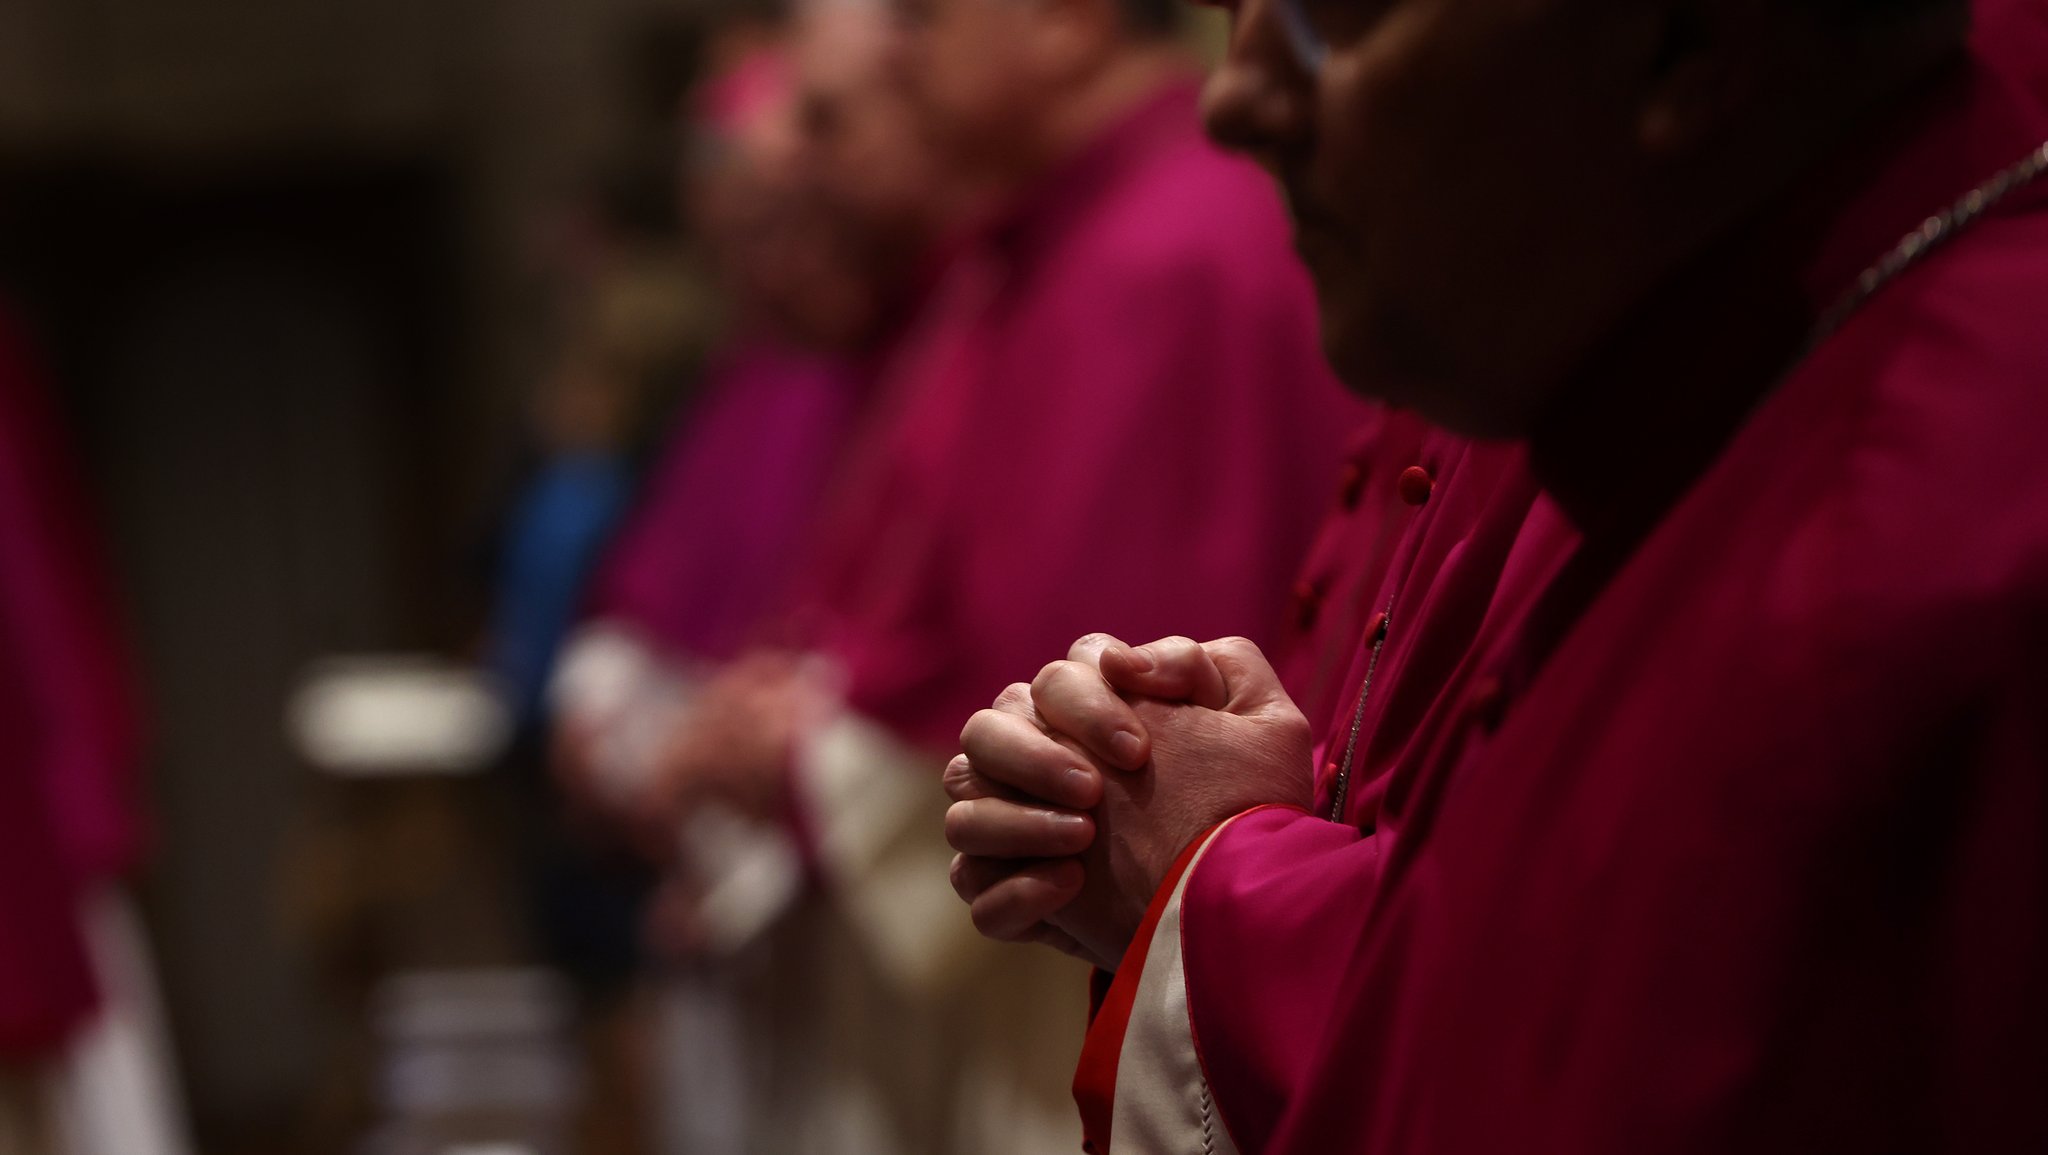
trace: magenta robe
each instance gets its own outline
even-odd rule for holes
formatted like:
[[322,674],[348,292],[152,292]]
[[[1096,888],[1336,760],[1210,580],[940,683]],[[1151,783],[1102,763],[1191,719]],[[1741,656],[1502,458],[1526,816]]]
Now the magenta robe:
[[[1623,1151],[2048,1150],[2048,714],[2048,484],[2047,189],[2033,189],[1890,288],[1780,387],[1567,634],[1493,743],[1465,752],[1429,837],[1362,951],[1365,972],[1399,977],[1347,991],[1336,1012],[1351,1030],[1318,1046],[1319,1073],[1274,1150],[1374,1149]],[[1957,80],[1936,117],[1831,224],[1806,267],[1811,301],[1827,301],[1909,228],[2048,138],[2048,120],[1982,73]],[[1604,520],[1629,478],[1611,475],[1590,486],[1556,482],[1582,524]],[[1553,437],[1560,462],[1584,447]]]
[[132,795],[142,745],[127,656],[119,638],[85,506],[65,455],[59,427],[29,349],[4,315],[0,315],[0,750],[0,976],[0,1059],[34,1057],[55,1048],[93,1009],[96,994],[77,926],[83,891],[132,869],[141,853],[142,831]]
[[[1220,1099],[1222,1118],[1246,1151],[1258,1149],[1275,1126],[1291,1090],[1307,1077],[1310,1056],[1298,1040],[1316,1029],[1327,1009],[1302,992],[1331,989],[1345,980],[1347,960],[1340,952],[1286,949],[1359,910],[1404,826],[1406,805],[1436,739],[1468,723],[1462,692],[1479,675],[1468,655],[1513,629],[1576,546],[1576,535],[1540,493],[1519,446],[1476,443],[1430,427],[1412,414],[1393,412],[1364,432],[1341,484],[1339,506],[1325,525],[1296,592],[1296,618],[1283,675],[1315,728],[1316,799],[1311,817],[1292,810],[1258,811],[1206,847],[1201,869],[1189,879],[1177,959],[1185,974],[1187,1013],[1208,1080],[1230,1093]],[[1135,1142],[1111,1143],[1134,1128],[1115,1126],[1118,1063],[1146,959],[1140,949],[1105,992],[1075,1084],[1091,1151],[1172,1148],[1182,1137],[1141,1129]]]
[[[1995,49],[2000,59],[2015,62],[2048,60],[2048,7],[2039,0],[1974,0],[1973,14],[1981,27],[1995,28],[2002,43]],[[2036,103],[2048,107],[2048,69],[2021,65],[2001,70],[2004,74],[2002,81],[2027,94]]]
[[923,334],[910,342],[865,455],[841,490],[829,543],[812,567],[811,637],[848,668],[850,703],[914,743],[949,748],[964,718],[1090,629],[1144,639],[1175,632],[1275,639],[1293,577],[1338,470],[1342,438],[1365,414],[1336,384],[1320,357],[1312,293],[1288,246],[1288,225],[1270,182],[1253,165],[1221,154],[1201,137],[1193,85],[1173,84],[1051,175],[959,263]]
[[[2048,698],[2048,339],[2048,186],[2027,191],[1890,287],[1775,390],[1767,388],[1818,312],[1909,230],[2048,139],[2037,74],[2004,66],[2033,13],[2007,4],[1982,16],[1974,59],[1874,143],[1855,148],[1649,308],[1532,439],[1532,460],[1587,543],[1517,604],[1497,603],[1442,702],[1417,773],[1372,803],[1405,830],[1388,844],[1289,810],[1259,810],[1223,826],[1153,904],[1160,933],[1140,945],[1136,1018],[1156,1008],[1145,992],[1178,989],[1192,1019],[1188,1086],[1221,1120],[1216,1149],[1279,1152],[1694,1152],[2048,1149]],[[1144,1114],[1143,1096],[1118,1088],[1118,1125]],[[1158,1065],[1134,1026],[1122,1063]]]
[[842,363],[759,339],[737,343],[706,370],[705,396],[686,413],[597,573],[590,603],[594,615],[632,622],[674,656],[697,661],[727,660],[755,640],[763,618],[788,598],[803,555],[817,530],[819,508],[855,415],[859,377]]
[[1305,558],[1281,639],[1269,656],[1294,700],[1312,720],[1323,719],[1344,686],[1363,632],[1381,606],[1377,597],[1407,524],[1407,508],[1399,492],[1399,475],[1417,462],[1430,427],[1418,417],[1375,405],[1348,441],[1334,496]]

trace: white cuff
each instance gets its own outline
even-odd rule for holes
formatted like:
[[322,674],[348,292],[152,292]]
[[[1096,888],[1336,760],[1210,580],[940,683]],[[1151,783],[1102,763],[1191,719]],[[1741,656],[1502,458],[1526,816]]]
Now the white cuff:
[[1217,1110],[1193,1034],[1181,937],[1183,899],[1188,882],[1214,838],[1213,833],[1180,879],[1159,922],[1145,958],[1117,1069],[1113,1111],[1115,1150],[1141,1152],[1198,1151],[1206,1155],[1237,1155],[1238,1150]]
[[663,654],[628,623],[601,620],[581,628],[565,645],[549,688],[550,705],[560,724],[580,727],[593,734],[592,767],[597,787],[623,809],[633,806],[652,782],[661,751],[701,689],[698,674]]
[[975,933],[948,881],[952,853],[942,837],[947,800],[941,788],[941,766],[931,754],[904,743],[877,723],[846,710],[817,728],[796,752],[794,780],[799,804],[810,825],[819,871],[882,971],[903,988],[926,991],[942,989],[970,971],[989,946]]

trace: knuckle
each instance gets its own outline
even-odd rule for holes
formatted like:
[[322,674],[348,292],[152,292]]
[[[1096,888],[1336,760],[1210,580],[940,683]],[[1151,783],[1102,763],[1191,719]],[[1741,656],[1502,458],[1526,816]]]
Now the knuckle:
[[960,743],[964,751],[970,751],[978,742],[988,726],[993,710],[983,709],[972,714],[964,725],[959,736]]
[[1093,651],[1116,642],[1115,637],[1103,632],[1095,631],[1084,634],[1073,643],[1069,650],[1070,655]]
[[1031,683],[1029,689],[1035,694],[1054,684],[1064,674],[1069,662],[1063,659],[1050,662],[1043,666]]
[[1089,839],[1086,833],[1086,824],[1069,820],[1067,815],[1042,810],[1035,813],[1036,839],[1042,842],[1045,851],[1073,853],[1085,848]]
[[1096,668],[1069,661],[1049,665],[1034,684],[1034,705],[1043,713],[1048,709],[1069,711],[1088,708],[1098,692],[1110,693]]

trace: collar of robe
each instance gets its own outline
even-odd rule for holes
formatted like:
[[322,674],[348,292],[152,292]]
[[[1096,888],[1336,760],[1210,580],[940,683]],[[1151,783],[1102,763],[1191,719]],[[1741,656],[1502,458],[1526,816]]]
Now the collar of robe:
[[1124,175],[1147,164],[1159,151],[1200,138],[1200,81],[1186,77],[1170,80],[1029,186],[996,216],[983,235],[1015,265],[1028,264],[1035,255],[1051,251],[1059,237],[1105,194],[1119,185]]
[[[1883,123],[1819,167],[1777,204],[1660,291],[1587,365],[1536,426],[1530,438],[1532,463],[1542,482],[1586,538],[1587,566],[1611,572],[1720,454],[1754,409],[1799,362],[1821,317],[1906,236],[2041,145],[2039,108],[1979,52],[1929,82]],[[2013,199],[2027,204],[2038,190]]]
[[[1999,54],[1996,24],[1980,20],[1976,47],[1966,62],[1933,80],[1886,123],[1815,170],[1802,186],[1650,301],[1630,326],[1592,361],[1530,435],[1530,463],[1547,491],[1582,534],[1582,546],[1534,609],[1503,675],[1520,684],[1533,677],[1555,645],[1661,519],[1715,460],[1762,401],[1802,362],[1823,316],[1904,237],[2041,146],[2044,117],[2032,64]],[[2024,207],[2042,198],[2038,181],[2007,206]]]

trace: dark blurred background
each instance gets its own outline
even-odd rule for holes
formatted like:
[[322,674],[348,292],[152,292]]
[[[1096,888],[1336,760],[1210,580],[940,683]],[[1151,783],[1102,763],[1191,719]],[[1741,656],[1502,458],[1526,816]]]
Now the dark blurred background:
[[[1132,187],[1190,200],[1177,164],[1229,194],[1220,218],[1178,214],[1188,242],[1264,236],[1281,218],[1253,170],[1194,144],[1200,56],[1219,36],[1154,0],[1076,0],[1073,69],[998,31],[1037,16],[999,0],[0,0],[0,1155],[694,1155],[744,1151],[885,1152],[1072,1148],[1068,1078],[1086,1007],[1078,963],[985,951],[945,885],[937,790],[849,818],[926,857],[902,910],[937,896],[948,946],[914,935],[934,974],[1005,966],[1031,978],[970,1016],[960,989],[875,967],[801,851],[806,823],[667,798],[679,741],[775,688],[790,734],[755,770],[790,792],[797,731],[825,665],[784,660],[814,616],[798,561],[859,594],[869,576],[936,603],[857,527],[952,535],[944,481],[890,468],[911,435],[953,460],[1033,461],[926,427],[959,399],[1003,395],[975,343],[997,347],[1037,283],[1003,223]],[[1306,283],[1296,298],[1255,302],[1240,326],[1259,358],[1210,358],[1219,381],[1333,436],[1350,411],[1315,350]],[[1124,341],[1116,308],[1081,307],[1017,345],[1075,366]],[[1115,391],[1178,399],[1179,358],[1074,393],[1047,450]],[[939,768],[949,754],[904,726],[864,753],[886,782]],[[1166,309],[1156,339],[1174,352],[1220,335]],[[925,635],[851,596],[891,645],[923,647]],[[1288,571],[1238,550],[1244,598]],[[1033,242],[1048,269],[1084,245],[1053,229]],[[1294,264],[1250,242],[1223,255],[1247,268]],[[939,650],[978,644],[949,626]]]
[[[520,441],[521,414],[549,358],[567,284],[612,276],[626,250],[643,270],[671,256],[675,107],[696,66],[706,5],[660,0],[7,0],[0,2],[0,286],[39,345],[103,523],[150,705],[153,860],[140,886],[199,1143],[206,1152],[339,1150],[360,1094],[352,986],[384,955],[497,962],[519,954],[488,900],[435,905],[431,890],[489,888],[488,858],[430,851],[471,838],[468,803],[403,802],[401,820],[307,773],[281,725],[294,681],[319,656],[368,651],[463,653],[480,624],[473,574]],[[428,845],[403,878],[376,878],[377,857],[349,843],[366,821]],[[365,897],[379,887],[407,889],[414,922]]]

